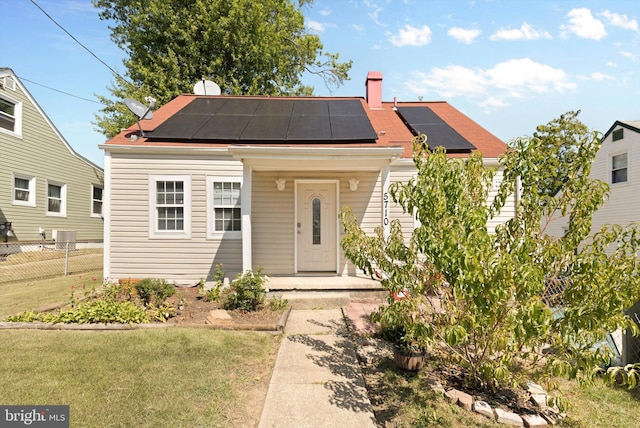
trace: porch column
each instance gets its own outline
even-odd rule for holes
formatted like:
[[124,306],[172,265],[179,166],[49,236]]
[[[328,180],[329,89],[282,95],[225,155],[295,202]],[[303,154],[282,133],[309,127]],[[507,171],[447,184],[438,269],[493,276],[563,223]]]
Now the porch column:
[[390,228],[390,221],[391,223],[390,215],[391,197],[389,193],[390,169],[390,165],[388,164],[381,169],[380,174],[381,178],[382,202],[382,217],[381,221],[383,230],[383,235],[385,239],[389,236]]
[[242,220],[242,257],[243,271],[252,270],[252,242],[251,219],[252,180],[252,168],[244,162],[243,164],[242,200],[241,208]]

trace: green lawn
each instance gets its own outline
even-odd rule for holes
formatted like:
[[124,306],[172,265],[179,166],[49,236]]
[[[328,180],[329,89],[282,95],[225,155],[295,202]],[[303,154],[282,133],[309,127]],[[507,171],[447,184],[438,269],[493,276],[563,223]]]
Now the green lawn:
[[31,280],[0,284],[0,320],[10,315],[22,312],[26,310],[34,310],[45,307],[68,302],[72,291],[71,286],[75,287],[74,291],[76,298],[82,298],[85,292],[90,292],[92,287],[102,288],[102,269],[82,273],[41,280]]
[[71,426],[104,427],[222,427],[257,426],[279,342],[279,336],[267,333],[221,331],[206,329],[163,328],[130,331],[104,332],[68,331],[0,330],[0,404],[70,404]]

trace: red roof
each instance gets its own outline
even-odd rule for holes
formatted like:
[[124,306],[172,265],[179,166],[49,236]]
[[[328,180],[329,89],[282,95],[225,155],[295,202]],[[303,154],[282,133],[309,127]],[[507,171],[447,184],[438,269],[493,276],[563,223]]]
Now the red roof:
[[[350,143],[347,147],[401,147],[405,149],[403,157],[410,158],[412,149],[411,144],[413,134],[393,107],[428,107],[446,123],[480,151],[485,158],[495,158],[502,154],[507,149],[505,143],[445,101],[429,102],[399,102],[395,104],[390,102],[383,102],[381,108],[369,108],[364,98],[358,97],[287,97],[287,99],[313,99],[332,100],[341,99],[360,100],[371,124],[377,135],[376,144],[366,143]],[[232,145],[242,145],[236,141],[195,142],[179,141],[160,141],[139,137],[134,142],[130,137],[138,132],[138,125],[135,124],[108,141],[106,145],[147,146],[211,147],[226,147]],[[144,120],[140,122],[145,132],[152,131],[162,123],[177,113],[195,99],[204,97],[197,95],[185,94],[178,97],[156,110],[151,120]],[[340,148],[346,145],[337,143],[312,143],[313,147],[327,147]],[[275,97],[223,96],[217,96],[230,98],[269,99]],[[290,146],[286,141],[263,143],[272,146]],[[461,157],[467,155],[459,153],[450,156]],[[298,141],[295,146],[302,146]]]

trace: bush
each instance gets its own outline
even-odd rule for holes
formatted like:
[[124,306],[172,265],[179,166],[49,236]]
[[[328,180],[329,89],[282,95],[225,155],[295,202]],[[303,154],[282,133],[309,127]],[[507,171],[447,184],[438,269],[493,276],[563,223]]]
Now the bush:
[[169,297],[173,296],[176,292],[175,288],[173,285],[162,279],[150,278],[145,278],[135,284],[135,289],[145,305],[148,306],[158,307]]
[[247,271],[242,274],[238,274],[236,278],[230,283],[230,290],[226,297],[223,307],[228,310],[256,311],[264,304],[266,296],[266,290],[264,285],[268,279],[262,273],[260,267],[257,272]]

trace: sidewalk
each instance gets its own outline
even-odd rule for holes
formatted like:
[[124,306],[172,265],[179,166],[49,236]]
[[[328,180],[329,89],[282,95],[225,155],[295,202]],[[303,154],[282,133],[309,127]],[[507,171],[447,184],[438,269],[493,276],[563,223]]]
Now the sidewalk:
[[349,338],[346,324],[341,309],[329,309],[327,310],[292,310],[287,321],[268,391],[259,426],[261,428],[341,427],[376,428],[376,422],[368,396],[358,362],[353,342]]

